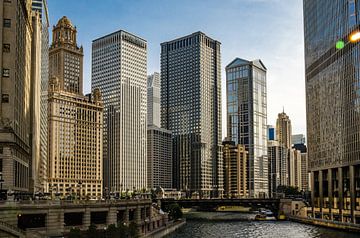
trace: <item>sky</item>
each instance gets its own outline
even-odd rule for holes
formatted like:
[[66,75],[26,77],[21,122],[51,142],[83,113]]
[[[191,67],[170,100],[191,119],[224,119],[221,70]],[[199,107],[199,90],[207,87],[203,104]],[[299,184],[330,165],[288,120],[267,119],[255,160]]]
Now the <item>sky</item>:
[[50,32],[61,16],[67,16],[77,28],[77,42],[84,47],[84,93],[91,92],[91,48],[92,40],[121,29],[132,33],[148,41],[148,74],[160,71],[160,43],[165,42],[200,30],[212,38],[221,42],[222,96],[223,137],[226,137],[226,85],[225,66],[237,57],[248,60],[261,59],[267,68],[267,116],[269,125],[276,125],[277,114],[284,110],[291,118],[293,134],[306,134],[305,87],[302,0],[100,0],[48,0],[48,6],[50,25]]

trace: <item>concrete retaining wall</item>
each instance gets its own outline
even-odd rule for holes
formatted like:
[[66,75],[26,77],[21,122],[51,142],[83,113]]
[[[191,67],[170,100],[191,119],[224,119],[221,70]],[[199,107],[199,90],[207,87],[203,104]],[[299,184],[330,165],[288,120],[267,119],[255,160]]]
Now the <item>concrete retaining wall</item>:
[[346,223],[333,221],[320,219],[308,218],[304,218],[293,216],[289,216],[289,219],[293,221],[302,223],[307,224],[319,226],[336,229],[354,232],[360,232],[360,225],[350,223]]
[[166,226],[159,230],[152,233],[146,235],[145,237],[150,238],[160,238],[170,234],[173,232],[174,232],[180,228],[184,225],[186,224],[186,220],[184,218],[183,220],[175,222]]

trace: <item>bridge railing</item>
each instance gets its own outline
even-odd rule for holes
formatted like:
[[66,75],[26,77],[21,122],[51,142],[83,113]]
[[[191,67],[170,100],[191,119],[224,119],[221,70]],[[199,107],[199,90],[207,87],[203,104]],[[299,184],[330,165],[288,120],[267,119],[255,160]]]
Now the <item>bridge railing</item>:
[[15,226],[9,224],[0,220],[0,226],[6,227],[9,228],[9,229],[21,234],[24,235],[26,234],[24,231]]

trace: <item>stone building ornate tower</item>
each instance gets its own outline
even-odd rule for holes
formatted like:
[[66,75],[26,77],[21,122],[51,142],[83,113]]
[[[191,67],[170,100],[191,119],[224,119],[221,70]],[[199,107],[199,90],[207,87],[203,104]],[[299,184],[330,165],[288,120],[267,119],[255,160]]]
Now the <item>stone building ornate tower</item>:
[[83,49],[81,45],[81,47],[77,46],[76,37],[77,32],[76,28],[66,16],[64,16],[58,21],[57,25],[53,27],[52,43],[49,50],[49,75],[58,77],[60,79],[60,88],[64,91],[82,94],[83,82]]

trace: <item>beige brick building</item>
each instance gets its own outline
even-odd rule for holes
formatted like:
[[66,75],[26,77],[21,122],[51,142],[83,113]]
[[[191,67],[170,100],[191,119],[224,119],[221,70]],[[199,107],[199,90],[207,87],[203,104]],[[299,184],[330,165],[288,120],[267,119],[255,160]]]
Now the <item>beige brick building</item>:
[[246,170],[247,152],[244,146],[239,144],[235,145],[235,142],[229,141],[224,141],[223,144],[224,173],[224,195],[230,197],[247,197],[248,193],[246,183],[247,185],[247,174]]
[[66,197],[70,195],[79,198],[100,198],[102,194],[103,122],[103,104],[100,90],[94,89],[92,93],[83,97],[82,88],[82,72],[83,52],[82,47],[78,47],[76,41],[76,29],[66,17],[62,17],[53,29],[53,40],[49,52],[49,66],[50,78],[48,88],[48,154],[48,188],[51,193],[61,197]]

